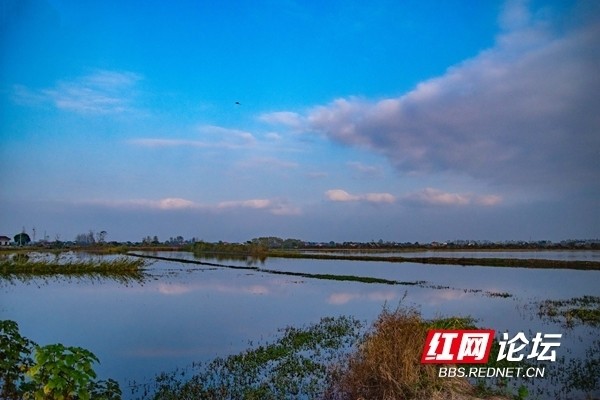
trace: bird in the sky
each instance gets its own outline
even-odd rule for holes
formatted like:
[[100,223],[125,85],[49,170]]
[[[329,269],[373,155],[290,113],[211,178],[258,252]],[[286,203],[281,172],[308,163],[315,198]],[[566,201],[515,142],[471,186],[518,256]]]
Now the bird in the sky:
[[242,104],[238,101],[236,101],[235,103],[236,105],[240,105]]

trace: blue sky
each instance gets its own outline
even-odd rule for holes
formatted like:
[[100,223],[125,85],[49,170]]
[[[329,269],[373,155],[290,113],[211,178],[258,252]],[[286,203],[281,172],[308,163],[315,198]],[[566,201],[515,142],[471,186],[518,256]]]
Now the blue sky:
[[66,241],[90,230],[108,232],[107,239],[137,241],[150,234],[163,240],[180,235],[207,240],[243,241],[258,236],[272,235],[319,241],[439,241],[459,239],[502,240],[553,240],[600,237],[600,141],[598,111],[600,107],[600,6],[594,1],[325,1],[184,1],[174,2],[22,0],[3,0],[0,9],[0,234],[12,236],[22,230]]

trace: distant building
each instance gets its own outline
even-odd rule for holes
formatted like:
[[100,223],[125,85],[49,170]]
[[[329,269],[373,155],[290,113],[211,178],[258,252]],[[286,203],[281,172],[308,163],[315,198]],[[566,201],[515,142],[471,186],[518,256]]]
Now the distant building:
[[9,246],[11,242],[11,239],[9,237],[5,236],[0,236],[0,246]]

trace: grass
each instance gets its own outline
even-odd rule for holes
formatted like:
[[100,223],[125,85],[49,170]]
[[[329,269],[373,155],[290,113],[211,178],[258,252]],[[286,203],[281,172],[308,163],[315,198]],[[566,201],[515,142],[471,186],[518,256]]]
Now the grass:
[[567,327],[571,327],[579,323],[596,327],[600,326],[600,297],[586,295],[581,297],[577,297],[565,300],[546,300],[540,303],[538,313],[541,317],[545,317],[555,322],[560,322]]
[[38,278],[60,277],[75,278],[105,278],[127,283],[134,281],[143,282],[146,276],[143,268],[145,264],[143,260],[126,257],[121,257],[110,260],[89,259],[84,261],[78,261],[72,260],[68,261],[54,260],[31,260],[26,254],[18,254],[10,258],[0,260],[0,278],[9,281],[17,280],[26,281]]
[[365,335],[357,351],[351,355],[347,363],[336,371],[333,385],[330,391],[330,399],[348,400],[353,399],[443,399],[462,394],[470,396],[475,390],[465,378],[438,378],[438,367],[433,364],[421,364],[420,362],[427,331],[434,328],[443,329],[473,329],[472,319],[468,318],[448,318],[432,321],[424,321],[418,312],[410,309],[399,308],[393,311],[384,309],[369,332]]

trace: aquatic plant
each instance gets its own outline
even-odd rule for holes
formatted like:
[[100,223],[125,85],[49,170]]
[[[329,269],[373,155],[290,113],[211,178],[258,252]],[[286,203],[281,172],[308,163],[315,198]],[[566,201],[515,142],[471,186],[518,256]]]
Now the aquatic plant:
[[596,296],[585,295],[581,297],[577,297],[565,300],[546,300],[540,303],[538,313],[539,317],[545,317],[555,322],[559,322],[568,327],[572,327],[577,324],[581,324],[593,326],[600,326],[600,297]]
[[303,328],[288,327],[281,331],[282,336],[275,342],[265,344],[225,358],[218,358],[207,364],[200,364],[195,375],[187,381],[182,381],[178,372],[158,375],[153,399],[270,399],[293,398],[318,398],[323,396],[324,390],[328,387],[329,367],[339,360],[359,339],[362,324],[355,319],[350,317],[322,318],[319,323]]
[[58,259],[52,260],[48,259],[34,260],[21,254],[17,257],[0,260],[0,280],[5,280],[9,282],[16,280],[24,282],[39,278],[45,279],[58,277],[67,278],[92,279],[111,279],[125,284],[133,282],[142,282],[147,278],[143,268],[145,264],[144,260],[127,257],[121,257],[110,260],[104,259],[72,260],[65,261]]

